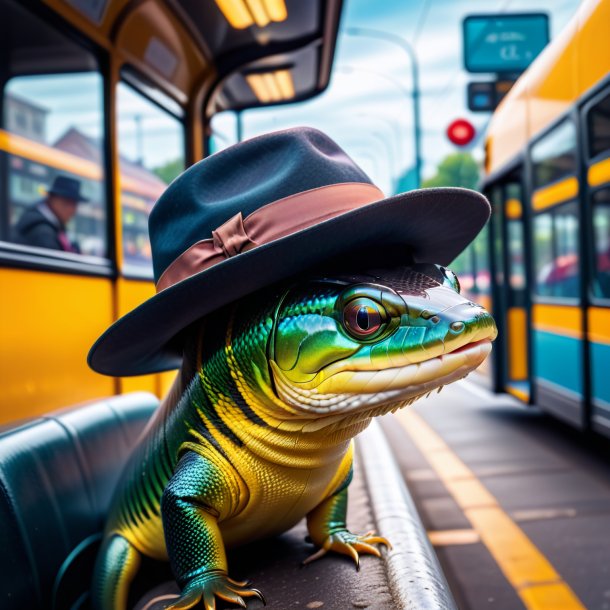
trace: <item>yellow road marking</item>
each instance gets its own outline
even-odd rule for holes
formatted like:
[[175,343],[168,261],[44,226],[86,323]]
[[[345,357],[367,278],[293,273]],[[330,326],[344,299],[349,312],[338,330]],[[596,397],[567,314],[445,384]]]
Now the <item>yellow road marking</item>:
[[455,529],[453,530],[448,530],[428,531],[428,538],[433,546],[446,546],[470,544],[480,542],[480,538],[477,532],[472,529]]
[[490,553],[527,608],[533,610],[586,610],[583,605],[569,586],[527,536],[502,508],[494,497],[440,437],[418,414],[411,410],[401,410],[395,416],[421,451],[455,500]]

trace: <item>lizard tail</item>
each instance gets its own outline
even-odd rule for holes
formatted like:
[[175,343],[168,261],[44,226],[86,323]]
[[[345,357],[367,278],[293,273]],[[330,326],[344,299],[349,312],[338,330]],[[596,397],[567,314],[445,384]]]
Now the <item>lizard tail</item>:
[[61,610],[68,607],[73,608],[79,608],[88,595],[88,587],[83,585],[91,571],[100,542],[102,538],[102,533],[96,533],[82,540],[69,554],[60,566],[54,581],[51,599],[51,610]]
[[113,534],[104,540],[95,566],[92,590],[92,610],[127,610],[129,587],[139,568],[141,561],[140,553],[129,541],[119,534]]

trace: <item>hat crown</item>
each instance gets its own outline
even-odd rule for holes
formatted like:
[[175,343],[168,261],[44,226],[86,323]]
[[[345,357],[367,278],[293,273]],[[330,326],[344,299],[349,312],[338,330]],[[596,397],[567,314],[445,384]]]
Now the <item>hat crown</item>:
[[48,193],[56,195],[77,201],[87,201],[87,199],[83,197],[80,191],[81,183],[79,180],[65,175],[59,175],[55,177],[51,186],[48,190]]
[[270,133],[241,142],[198,162],[173,181],[154,206],[149,221],[155,281],[160,277],[168,266],[193,244],[212,237],[212,232],[241,211],[244,217],[267,204],[301,192],[334,184],[354,182],[371,184],[371,180],[335,142],[318,130],[301,127]]

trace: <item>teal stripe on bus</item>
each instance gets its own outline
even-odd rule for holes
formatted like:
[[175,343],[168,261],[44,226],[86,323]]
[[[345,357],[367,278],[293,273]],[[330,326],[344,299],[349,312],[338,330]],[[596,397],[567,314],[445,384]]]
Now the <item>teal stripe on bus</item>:
[[533,334],[534,360],[534,373],[535,377],[549,381],[582,396],[583,390],[582,368],[583,348],[583,342],[579,339],[534,329]]
[[592,395],[594,400],[601,400],[610,405],[610,345],[592,342],[590,345],[591,365],[592,389]]

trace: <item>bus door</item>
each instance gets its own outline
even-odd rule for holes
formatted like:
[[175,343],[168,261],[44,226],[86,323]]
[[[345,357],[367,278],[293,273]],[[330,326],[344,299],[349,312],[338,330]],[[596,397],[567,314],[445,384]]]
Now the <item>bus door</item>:
[[530,391],[528,357],[528,321],[529,315],[526,288],[526,273],[527,247],[525,238],[523,208],[523,188],[521,178],[522,170],[517,170],[503,186],[503,240],[504,247],[503,258],[505,285],[504,296],[506,300],[504,325],[506,334],[505,348],[506,354],[504,360],[506,385],[504,389],[526,403],[530,401]]
[[607,88],[596,96],[583,108],[583,130],[586,142],[584,147],[587,170],[587,241],[588,247],[586,253],[589,257],[591,271],[588,284],[587,328],[591,405],[591,424],[594,429],[610,437],[610,137],[610,94]]
[[535,141],[531,148],[531,195],[532,275],[532,387],[536,404],[577,427],[584,428],[587,424],[584,403],[584,336],[581,291],[580,254],[580,226],[579,183],[577,177],[576,125],[570,116],[562,121]]
[[528,357],[528,321],[529,315],[526,290],[526,249],[522,200],[523,189],[521,180],[522,170],[518,169],[494,184],[489,193],[493,211],[491,222],[491,271],[493,275],[493,314],[499,329],[499,336],[494,347],[494,386],[497,391],[507,391],[526,403],[530,400]]

